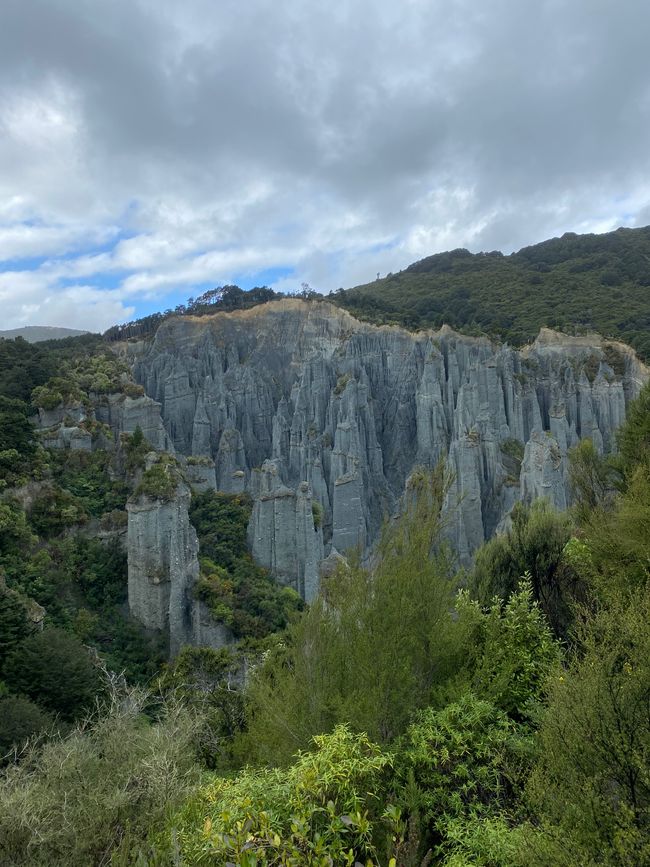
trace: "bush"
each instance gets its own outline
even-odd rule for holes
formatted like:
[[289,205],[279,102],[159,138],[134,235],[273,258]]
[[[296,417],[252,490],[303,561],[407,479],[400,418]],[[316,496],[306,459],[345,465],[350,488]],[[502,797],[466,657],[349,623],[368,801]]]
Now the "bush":
[[525,737],[518,733],[515,724],[492,704],[469,694],[440,711],[428,708],[419,712],[413,723],[396,745],[394,795],[396,802],[410,818],[412,847],[419,837],[419,857],[411,862],[416,864],[430,850],[442,857],[454,848],[459,826],[469,822],[495,821],[515,804],[520,780],[521,753],[529,750]]
[[511,595],[505,604],[496,599],[488,610],[481,611],[477,603],[471,601],[466,593],[460,594],[457,607],[460,617],[476,624],[467,649],[472,687],[478,695],[489,700],[512,718],[524,722],[537,717],[547,677],[561,659],[560,645],[553,638],[547,621],[533,597],[530,581],[524,580],[517,591]]
[[35,449],[32,426],[28,419],[27,404],[19,400],[6,398],[0,395],[0,453],[9,450],[16,450],[20,456],[30,458],[33,454]]
[[0,502],[0,562],[9,557],[19,556],[24,558],[25,553],[37,540],[31,532],[24,512],[15,502]]
[[17,593],[3,586],[0,578],[0,674],[5,659],[12,649],[31,633],[31,623],[29,622],[27,608]]
[[87,651],[76,638],[58,629],[51,628],[30,636],[10,652],[5,662],[4,675],[7,683],[12,690],[26,695],[48,710],[60,714],[64,720],[75,720],[90,709],[102,685],[100,673]]
[[353,734],[343,725],[330,734],[314,738],[315,749],[299,756],[295,764],[286,770],[246,770],[233,780],[218,778],[204,788],[167,824],[166,847],[171,856],[175,839],[184,863],[224,863],[282,865],[287,864],[314,865],[331,864],[378,863],[373,837],[381,827],[383,808],[378,786],[390,763],[390,756],[385,754],[364,735]]
[[650,593],[647,587],[630,597],[626,595],[612,601],[578,629],[576,652],[566,670],[558,672],[549,684],[549,706],[539,734],[539,761],[528,786],[529,803],[545,837],[551,842],[552,857],[529,863],[550,863],[624,865],[650,863],[650,777],[648,759],[650,750]]
[[495,595],[504,600],[515,592],[522,577],[526,574],[530,576],[533,593],[557,634],[566,635],[571,623],[571,604],[581,591],[576,574],[563,559],[564,549],[572,534],[572,521],[568,515],[555,512],[545,500],[538,500],[530,506],[518,502],[512,512],[512,528],[502,535],[496,536],[481,547],[477,553],[470,583],[471,591],[484,604],[489,604]]
[[650,382],[642,389],[637,399],[628,406],[626,422],[619,431],[617,438],[622,465],[627,470],[632,470],[641,462],[649,463],[650,459]]
[[14,749],[20,751],[29,739],[49,729],[54,727],[54,718],[33,702],[21,696],[8,696],[0,699],[0,765],[2,762],[2,758]]
[[615,491],[615,483],[617,475],[610,462],[599,455],[590,439],[583,439],[579,444],[569,451],[569,483],[574,513],[578,521],[582,523],[588,520],[593,511],[611,505]]
[[58,535],[67,529],[77,524],[84,523],[88,518],[81,501],[69,492],[59,488],[50,488],[34,501],[29,512],[29,518],[32,525],[39,535],[47,538]]
[[201,577],[195,588],[195,593],[210,609],[214,617],[230,627],[236,637],[260,638],[286,627],[292,615],[304,607],[301,598],[293,589],[279,586],[267,571],[256,564],[249,553],[247,543],[247,529],[253,504],[247,495],[231,495],[209,491],[193,496],[190,511],[190,519],[197,531],[201,556]]
[[194,787],[198,776],[193,746],[201,725],[199,717],[170,702],[158,709],[157,722],[150,723],[143,713],[151,699],[144,693],[132,691],[114,696],[107,715],[61,739],[51,740],[39,750],[34,749],[19,765],[10,767],[0,779],[0,850],[2,863],[20,867],[41,867],[100,864],[150,863],[143,841],[152,829],[161,826],[168,811],[175,809]]
[[128,487],[124,482],[111,477],[111,455],[102,449],[92,452],[75,451],[51,452],[50,463],[54,478],[58,485],[75,498],[76,504],[90,515],[98,517],[111,510],[124,509],[129,492]]
[[169,462],[155,464],[143,473],[142,478],[134,493],[134,497],[139,497],[144,496],[166,502],[171,501],[175,496],[178,484],[179,478],[173,467]]

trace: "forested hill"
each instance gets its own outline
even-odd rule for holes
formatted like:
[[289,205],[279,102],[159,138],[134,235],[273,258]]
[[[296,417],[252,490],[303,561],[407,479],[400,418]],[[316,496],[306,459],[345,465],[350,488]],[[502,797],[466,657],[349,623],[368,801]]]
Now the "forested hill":
[[[533,341],[543,326],[571,333],[595,332],[630,344],[645,360],[650,360],[650,226],[637,229],[620,229],[603,235],[577,235],[570,232],[506,256],[497,251],[473,254],[464,248],[436,254],[409,265],[405,270],[364,285],[330,293],[327,299],[353,313],[357,318],[379,324],[398,324],[411,329],[438,328],[445,323],[464,333],[483,334],[517,346]],[[152,337],[161,323],[171,316],[201,316],[223,311],[245,309],[288,296],[264,286],[245,291],[234,285],[216,287],[173,308],[109,329],[104,336],[108,341]],[[318,301],[325,297],[304,283],[301,290],[292,297]]]
[[532,341],[543,325],[567,331],[596,331],[604,336],[617,338],[631,345],[646,359],[650,358],[650,227],[635,229],[621,229],[605,234],[578,235],[571,233],[528,247],[507,256],[497,251],[473,254],[464,249],[432,255],[413,264],[404,270],[368,284],[337,292],[333,300],[360,318],[379,323],[393,323],[412,328],[438,327],[444,323],[463,331],[482,332],[517,345]]

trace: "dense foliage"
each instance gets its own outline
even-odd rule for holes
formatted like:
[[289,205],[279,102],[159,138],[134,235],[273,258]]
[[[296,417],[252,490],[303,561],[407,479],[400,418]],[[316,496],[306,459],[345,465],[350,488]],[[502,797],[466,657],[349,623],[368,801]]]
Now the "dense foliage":
[[[373,570],[352,563],[327,580],[322,598],[282,635],[270,638],[264,656],[248,666],[248,688],[242,693],[238,655],[195,648],[183,652],[161,681],[162,703],[149,708],[150,698],[123,695],[82,728],[36,746],[6,772],[0,788],[0,843],[13,863],[112,863],[283,865],[295,864],[460,865],[623,865],[647,863],[650,852],[650,791],[647,756],[650,750],[650,597],[648,593],[650,470],[641,451],[637,462],[615,467],[620,491],[564,517],[538,506],[520,515],[519,536],[508,536],[506,554],[528,569],[529,577],[511,582],[518,568],[489,577],[490,562],[498,572],[511,561],[484,555],[467,588],[456,594],[439,511],[448,483],[443,469],[417,475],[400,520],[387,527]],[[563,626],[569,642],[558,642],[537,599],[531,565],[538,565],[538,584],[554,569],[556,540],[563,564],[576,575],[584,595],[564,600],[572,616]],[[205,537],[213,519],[231,526],[232,549],[221,556],[224,569],[245,553],[238,517],[246,502],[196,498],[195,518]],[[25,725],[47,730],[53,719],[23,700]],[[646,419],[633,411],[620,439],[642,437]],[[15,725],[14,707],[0,698],[0,717]],[[490,603],[472,598],[472,586],[497,594]]]
[[335,293],[331,299],[361,318],[380,323],[396,323],[410,328],[439,327],[444,324],[472,333],[486,333],[517,345],[532,341],[543,325],[569,331],[593,331],[628,342],[645,358],[650,358],[650,227],[637,229],[621,229],[604,235],[577,235],[569,233],[505,256],[498,252],[473,254],[463,249],[434,255],[417,262],[402,271],[371,283]]
[[74,729],[65,739],[53,739],[43,745],[30,748],[19,764],[9,767],[0,781],[0,863],[13,866],[123,864],[148,862],[131,860],[129,853],[151,830],[163,822],[168,811],[179,805],[198,780],[194,743],[199,738],[201,718],[171,701],[158,708],[145,694],[132,690],[126,693],[115,690],[101,714]]
[[267,571],[254,563],[248,549],[246,535],[253,502],[248,495],[232,495],[208,491],[193,496],[189,517],[199,536],[201,576],[195,592],[208,606],[216,618],[230,627],[236,637],[260,638],[286,627],[291,615],[303,607],[299,596],[291,587],[280,588]]

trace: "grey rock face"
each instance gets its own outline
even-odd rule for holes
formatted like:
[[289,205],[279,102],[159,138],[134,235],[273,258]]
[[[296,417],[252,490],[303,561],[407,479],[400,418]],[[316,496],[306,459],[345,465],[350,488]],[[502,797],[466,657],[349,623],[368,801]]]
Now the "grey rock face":
[[[61,405],[51,410],[40,408],[34,421],[39,431],[42,443],[46,448],[81,450],[89,451],[97,447],[112,449],[122,433],[132,434],[138,426],[154,449],[169,451],[173,450],[173,446],[163,424],[160,412],[160,405],[147,396],[132,398],[120,393],[104,395],[91,394],[92,406],[87,409],[83,404]],[[94,441],[90,433],[77,425],[85,421],[97,421],[108,426],[113,436],[112,441],[101,436]]]
[[[161,409],[164,426],[177,452],[214,458],[218,489],[251,491],[256,500],[249,533],[256,558],[308,597],[319,573],[310,565],[334,548],[341,552],[358,545],[365,549],[375,541],[384,517],[393,513],[410,471],[417,465],[433,466],[445,454],[455,475],[448,499],[449,533],[461,561],[467,562],[478,546],[494,533],[517,499],[547,496],[559,507],[567,504],[566,451],[583,437],[591,437],[600,451],[615,448],[614,433],[649,373],[629,348],[594,337],[572,338],[544,329],[533,345],[522,350],[456,334],[448,328],[414,334],[396,327],[374,327],[325,302],[285,300],[238,312],[166,320],[149,346],[141,346],[134,361],[134,376]],[[322,509],[322,525],[314,531],[312,501]]]
[[278,461],[266,461],[261,469],[254,474],[254,486],[255,500],[249,528],[249,544],[256,561],[272,571],[280,582],[293,586],[307,602],[312,601],[318,593],[319,583],[319,566],[324,557],[322,528],[315,526],[312,493],[307,482],[301,482],[296,491],[284,485],[281,480]]
[[184,464],[184,474],[191,488],[197,492],[214,491],[217,489],[216,481],[215,466],[214,461],[208,458],[203,458],[198,461],[190,459]]
[[201,646],[219,649],[233,644],[234,640],[231,630],[226,625],[215,620],[207,606],[200,600],[194,598],[191,608],[192,636],[192,643],[197,646]]
[[39,433],[39,438],[44,447],[61,450],[79,450],[88,451],[92,450],[92,435],[78,424],[94,417],[92,411],[88,412],[81,403],[68,405],[62,404],[50,410],[39,408],[38,414],[32,419]]
[[69,427],[62,423],[58,426],[42,432],[40,438],[42,444],[45,448],[49,448],[63,450],[71,450],[92,451],[92,434],[80,427],[74,426]]
[[66,420],[71,420],[72,423],[82,421],[87,418],[87,412],[85,408],[82,404],[73,404],[69,405],[61,404],[53,409],[39,408],[36,421],[38,428],[42,430],[60,425]]
[[122,394],[112,394],[98,397],[94,409],[96,419],[110,427],[117,442],[121,433],[127,433],[132,434],[139,426],[145,437],[156,450],[174,451],[162,421],[160,410],[160,405],[147,396],[132,398]]
[[131,614],[149,629],[168,631],[170,656],[174,656],[184,644],[206,644],[219,648],[232,640],[229,630],[212,619],[204,605],[193,598],[192,589],[199,576],[197,535],[189,520],[188,511],[191,498],[189,488],[181,482],[172,501],[164,501],[142,496],[127,502],[128,522],[127,548],[128,552],[128,600]]

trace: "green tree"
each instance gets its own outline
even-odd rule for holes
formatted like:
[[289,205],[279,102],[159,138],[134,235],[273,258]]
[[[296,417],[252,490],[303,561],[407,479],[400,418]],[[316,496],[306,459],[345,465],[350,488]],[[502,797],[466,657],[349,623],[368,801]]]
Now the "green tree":
[[380,561],[372,573],[355,562],[326,581],[322,594],[269,656],[265,665],[254,674],[248,693],[251,716],[244,749],[265,760],[286,760],[299,748],[305,748],[312,734],[329,731],[342,721],[384,743],[401,733],[414,709],[428,705],[463,666],[464,623],[453,617],[454,593],[452,559],[443,542],[441,508],[447,488],[446,472],[440,467],[432,474],[416,473],[400,519],[387,527],[380,545]]
[[[502,712],[489,702],[468,694],[438,712],[428,708],[417,713],[413,722],[394,747],[394,777],[392,799],[400,808],[409,828],[400,864],[420,865],[427,852],[433,852],[446,865],[446,856],[456,850],[461,828],[478,823],[499,821],[502,815],[518,811],[518,798],[524,781],[522,756],[529,752],[528,737]],[[494,862],[472,859],[462,863],[485,864]]]
[[579,444],[569,451],[569,483],[574,511],[579,522],[584,522],[594,510],[610,505],[615,491],[615,482],[617,478],[617,474],[610,462],[598,454],[591,439],[582,439]]
[[497,600],[486,610],[481,610],[477,603],[470,600],[466,592],[460,593],[457,605],[459,617],[475,623],[467,649],[471,686],[476,693],[519,722],[529,722],[537,717],[546,681],[552,669],[559,663],[561,656],[559,643],[554,639],[547,621],[533,595],[530,581],[525,579],[505,603]]
[[631,599],[626,595],[612,601],[578,629],[578,647],[566,671],[559,668],[549,687],[549,707],[539,734],[539,761],[528,786],[529,803],[548,843],[537,858],[531,856],[530,863],[626,865],[650,863],[650,654],[650,592],[647,586]]
[[537,500],[530,506],[518,502],[512,512],[512,526],[506,533],[496,536],[481,547],[477,553],[470,584],[472,591],[481,602],[488,604],[494,596],[505,599],[516,590],[520,580],[525,574],[530,576],[534,597],[540,604],[554,630],[560,634],[566,634],[571,621],[571,603],[582,594],[578,577],[564,559],[564,549],[572,534],[572,522],[570,516],[554,511],[545,500]]
[[647,531],[650,524],[650,465],[641,462],[636,468],[629,468],[625,491],[608,511],[598,510],[591,512],[584,522],[580,540],[575,539],[565,553],[565,559],[569,553],[572,558],[573,568],[583,576],[583,580],[590,585],[591,594],[601,600],[606,600],[612,594],[632,594],[645,586],[650,578],[650,536]]
[[628,406],[626,422],[619,431],[617,438],[621,461],[624,469],[634,468],[641,462],[650,462],[650,383],[647,383],[642,389],[637,399]]
[[34,449],[33,436],[33,430],[27,416],[27,405],[22,401],[0,396],[0,451],[7,449],[15,449],[24,455],[32,453]]
[[89,710],[102,685],[100,673],[87,651],[75,637],[59,629],[50,628],[30,636],[10,652],[5,662],[4,671],[5,680],[12,690],[26,695],[48,710],[60,714],[64,720],[74,720]]
[[0,502],[0,563],[6,565],[17,558],[24,561],[30,550],[37,540],[30,530],[24,511],[16,503],[10,502]]
[[3,586],[0,576],[0,672],[7,656],[15,646],[30,634],[31,629],[26,606],[17,593]]
[[50,537],[58,534],[70,527],[86,521],[88,517],[85,512],[81,501],[67,491],[56,487],[52,487],[41,494],[33,503],[29,513],[30,522],[38,534],[45,537]]

